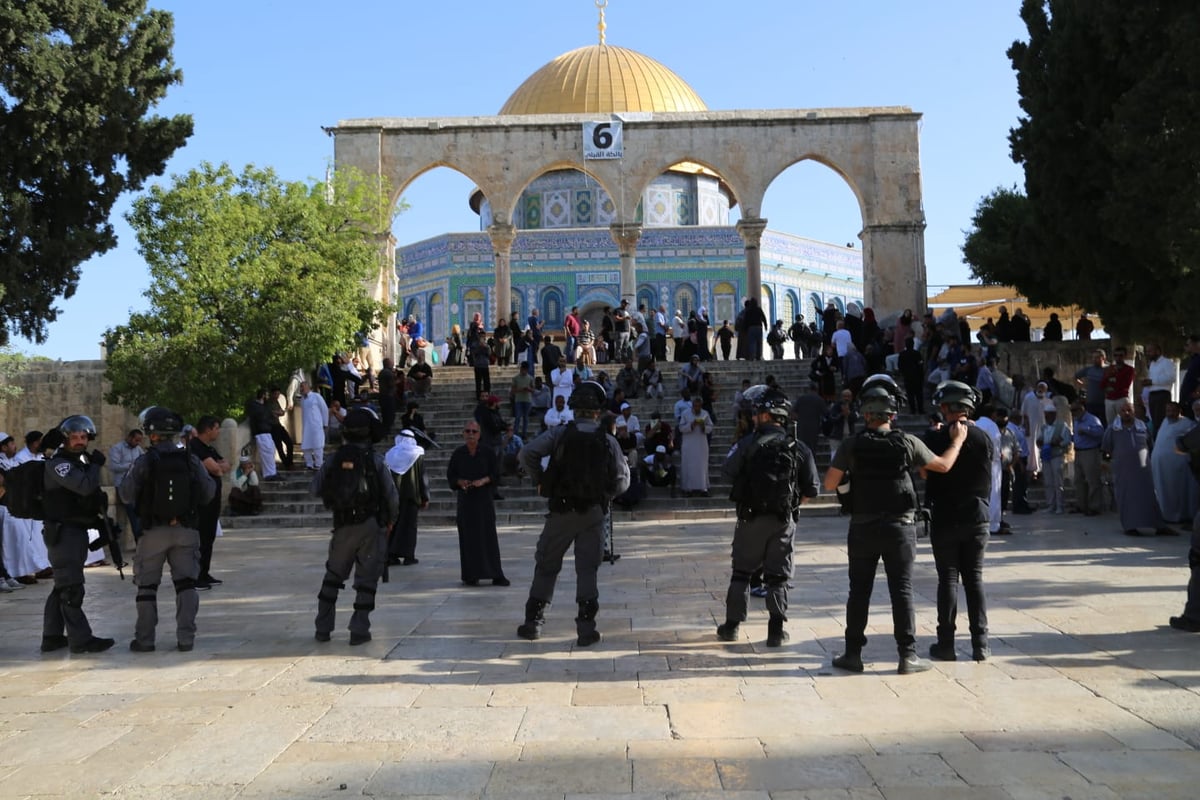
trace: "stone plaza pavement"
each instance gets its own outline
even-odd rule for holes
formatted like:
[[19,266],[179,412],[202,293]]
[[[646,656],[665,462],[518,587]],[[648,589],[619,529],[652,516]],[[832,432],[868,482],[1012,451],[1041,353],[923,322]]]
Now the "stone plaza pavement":
[[[175,652],[171,613],[164,607],[157,653],[130,653],[135,590],[108,568],[89,569],[87,608],[98,634],[118,637],[117,648],[95,657],[37,653],[45,582],[0,598],[0,797],[237,798],[375,797],[648,799],[949,798],[1196,798],[1200,791],[1200,637],[1167,629],[1167,617],[1182,610],[1187,538],[1127,538],[1113,518],[1039,515],[1013,518],[1017,533],[990,544],[987,571],[994,657],[988,663],[942,663],[926,674],[898,677],[882,570],[876,588],[865,675],[838,674],[829,659],[840,646],[846,591],[843,519],[804,519],[798,538],[788,647],[767,650],[763,601],[756,601],[740,643],[720,644],[714,635],[728,579],[729,523],[636,523],[617,527],[618,564],[602,566],[600,623],[605,640],[589,650],[574,647],[574,575],[567,566],[541,642],[515,638],[530,578],[536,529],[502,529],[501,544],[511,588],[461,586],[454,529],[422,531],[417,566],[397,568],[379,593],[372,643],[351,649],[344,628],[352,598],[342,593],[340,627],[330,644],[314,642],[312,624],[327,535],[324,531],[234,531],[217,541],[215,568],[225,585],[203,595],[196,651]],[[927,541],[921,541],[916,582],[922,653],[933,639],[935,575]],[[965,635],[959,634],[959,658],[970,657]]]

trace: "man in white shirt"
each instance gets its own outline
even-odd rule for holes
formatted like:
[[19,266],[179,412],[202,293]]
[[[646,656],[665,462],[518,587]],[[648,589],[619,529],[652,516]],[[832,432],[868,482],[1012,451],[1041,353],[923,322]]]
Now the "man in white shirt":
[[554,406],[547,411],[544,416],[543,421],[547,428],[552,428],[566,424],[574,420],[572,411],[566,407],[566,397],[563,395],[556,395],[554,399]]
[[632,412],[632,408],[629,403],[622,403],[620,407],[620,415],[618,422],[624,420],[628,430],[634,434],[639,447],[643,445],[644,437],[639,418]]
[[660,305],[653,315],[654,323],[654,333],[652,341],[652,354],[656,361],[666,361],[666,334],[668,323],[665,305]]
[[329,417],[329,408],[320,394],[312,391],[308,381],[300,383],[302,431],[301,449],[306,470],[319,470],[322,466],[326,441],[326,429]]
[[1148,363],[1147,374],[1150,384],[1148,388],[1148,410],[1152,424],[1154,437],[1158,432],[1166,415],[1166,404],[1173,399],[1178,376],[1178,363],[1164,356],[1160,345],[1152,343],[1145,346],[1145,351]]
[[835,349],[839,366],[841,365],[849,349],[852,339],[851,333],[845,327],[844,322],[839,320],[837,323],[836,328],[831,338],[831,342]]

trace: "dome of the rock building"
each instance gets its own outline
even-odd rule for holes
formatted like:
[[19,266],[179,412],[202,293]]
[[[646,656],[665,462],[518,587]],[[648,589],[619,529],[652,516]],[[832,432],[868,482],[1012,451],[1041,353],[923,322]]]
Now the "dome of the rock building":
[[498,113],[505,115],[576,113],[603,114],[617,112],[692,112],[708,110],[706,105],[686,82],[658,61],[632,50],[608,45],[591,45],[562,54],[531,75],[510,97]]

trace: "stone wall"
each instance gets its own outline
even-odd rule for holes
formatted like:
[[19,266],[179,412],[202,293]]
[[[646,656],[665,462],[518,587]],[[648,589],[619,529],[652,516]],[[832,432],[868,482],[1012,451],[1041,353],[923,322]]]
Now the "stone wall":
[[[104,395],[111,387],[104,377],[105,364],[103,360],[65,362],[59,361],[32,361],[12,381],[22,391],[18,397],[6,400],[0,398],[0,429],[22,442],[25,433],[31,430],[47,431],[72,414],[88,415],[97,426],[96,447],[104,451],[124,438],[129,430],[139,425],[136,413],[104,401]],[[248,426],[228,419],[223,422],[221,435],[215,446],[228,460],[236,461],[242,447],[249,442]]]

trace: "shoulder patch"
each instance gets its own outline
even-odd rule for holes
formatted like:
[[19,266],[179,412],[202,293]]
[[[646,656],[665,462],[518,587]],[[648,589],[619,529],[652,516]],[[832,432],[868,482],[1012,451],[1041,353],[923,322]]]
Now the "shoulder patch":
[[71,472],[71,464],[68,462],[63,462],[56,466],[54,471],[60,478],[64,478]]

